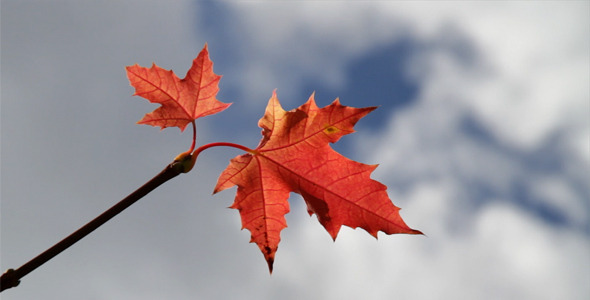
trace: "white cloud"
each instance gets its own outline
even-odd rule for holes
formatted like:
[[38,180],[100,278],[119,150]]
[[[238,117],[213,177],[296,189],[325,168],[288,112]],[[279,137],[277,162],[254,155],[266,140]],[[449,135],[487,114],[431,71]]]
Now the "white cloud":
[[[587,229],[589,216],[588,187],[580,173],[571,164],[588,170],[588,148],[580,142],[580,137],[588,134],[588,31],[587,4],[545,7],[546,2],[538,7],[526,5],[498,7],[482,10],[476,4],[467,10],[446,11],[432,18],[455,28],[477,51],[477,63],[468,65],[440,40],[445,31],[424,30],[421,37],[433,46],[416,57],[413,73],[423,84],[417,104],[393,116],[389,127],[383,135],[363,140],[369,144],[363,151],[375,153],[369,161],[382,162],[376,174],[392,187],[406,191],[394,194],[409,224],[421,229],[435,239],[430,245],[438,255],[415,255],[427,259],[434,278],[426,279],[433,294],[446,298],[473,299],[548,299],[561,298],[584,299],[590,292],[584,283],[590,278]],[[467,117],[480,122],[492,137],[492,141],[482,141],[465,133],[461,122]],[[540,206],[566,217],[568,224],[554,227],[537,210]],[[557,159],[563,167],[546,167],[542,165],[556,164]],[[551,144],[552,138],[564,145]],[[519,188],[526,192],[519,196]],[[425,25],[415,21],[417,27]]]
[[[483,266],[490,268],[487,274],[495,277],[501,283],[500,290],[511,290],[515,293],[508,298],[545,299],[551,299],[560,298],[577,299],[588,293],[588,289],[584,284],[590,277],[586,268],[590,262],[586,251],[590,246],[588,239],[581,235],[549,226],[525,211],[506,205],[493,205],[484,211],[478,219],[477,228],[477,240],[473,245],[478,245],[476,252],[483,252],[486,256],[474,257],[475,260],[485,259]],[[550,282],[549,286],[542,288]]]
[[[238,67],[243,69],[242,74],[252,74],[239,84],[245,89],[265,100],[269,90],[281,85],[280,93],[292,95],[304,78],[316,78],[328,84],[341,86],[346,83],[342,75],[348,61],[367,50],[409,34],[415,39],[437,46],[436,42],[445,37],[449,29],[463,35],[480,56],[482,67],[474,77],[456,77],[457,83],[440,82],[441,76],[431,72],[442,72],[447,76],[451,75],[446,70],[427,70],[426,77],[434,77],[443,85],[453,84],[462,87],[457,93],[463,93],[463,101],[487,125],[493,127],[499,138],[516,146],[531,149],[543,142],[555,130],[563,126],[579,134],[567,143],[575,152],[590,161],[588,147],[582,143],[584,137],[590,134],[587,115],[589,94],[588,89],[588,40],[582,38],[589,35],[588,2],[546,2],[534,4],[520,3],[471,3],[459,5],[452,3],[425,4],[379,2],[338,5],[323,2],[277,3],[266,5],[253,5],[247,2],[232,4],[236,25],[244,27],[243,46],[248,58]],[[431,59],[438,54],[427,53],[419,59]],[[288,82],[286,87],[278,82]],[[480,81],[480,76],[489,77]],[[569,121],[564,123],[565,114]]]
[[[488,126],[492,126],[498,137],[514,145],[528,149],[536,147],[557,129],[565,128],[584,132],[590,135],[587,117],[589,93],[588,88],[589,77],[588,72],[588,39],[583,38],[589,35],[588,2],[571,2],[566,4],[559,2],[544,2],[537,5],[530,5],[522,2],[487,5],[482,9],[481,4],[467,5],[465,9],[446,14],[443,20],[460,29],[471,41],[481,55],[482,62],[487,67],[481,70],[488,79],[482,81],[480,76],[470,77],[463,77],[455,84],[467,93],[464,100]],[[575,149],[578,154],[588,157],[587,147]],[[416,22],[417,27],[424,23]],[[574,111],[586,111],[583,114]]]
[[[465,233],[452,232],[440,225],[423,228],[430,231],[427,237],[381,236],[377,242],[360,230],[344,229],[335,243],[315,224],[306,220],[295,225],[296,229],[285,238],[292,239],[283,245],[278,254],[279,277],[275,279],[291,287],[296,293],[284,295],[288,299],[303,297],[333,299],[368,297],[372,299],[386,299],[392,297],[415,299],[447,298],[462,299],[552,299],[564,297],[570,299],[583,299],[588,292],[585,283],[590,277],[585,267],[590,263],[586,253],[590,243],[584,236],[554,227],[506,202],[499,202],[473,216],[474,222],[461,224],[472,227]],[[404,216],[420,216],[423,220],[414,221],[418,225],[445,218],[457,218],[458,211],[441,205],[450,194],[441,193],[441,187],[433,184],[413,192],[407,199],[409,203],[402,212],[418,211]]]

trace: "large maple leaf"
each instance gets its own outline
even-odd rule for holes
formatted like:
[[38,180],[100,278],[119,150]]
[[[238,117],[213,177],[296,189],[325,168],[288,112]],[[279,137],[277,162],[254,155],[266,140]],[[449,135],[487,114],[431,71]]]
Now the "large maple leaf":
[[183,132],[187,125],[198,118],[217,113],[227,108],[230,104],[223,103],[216,99],[219,88],[218,83],[221,77],[213,72],[213,62],[210,60],[206,44],[195,60],[183,79],[179,79],[171,70],[166,70],[154,64],[150,69],[136,65],[126,67],[127,73],[130,83],[136,90],[135,95],[145,98],[151,102],[162,104],[158,108],[144,116],[138,123],[159,126],[163,129],[167,127],[179,127]]
[[324,108],[318,108],[312,95],[307,102],[298,108],[288,112],[283,110],[274,91],[263,117],[259,122],[263,137],[258,147],[246,154],[235,157],[219,177],[214,193],[238,185],[237,194],[231,208],[239,209],[243,228],[247,228],[251,233],[251,242],[256,243],[264,255],[271,272],[280,237],[280,231],[287,227],[284,215],[289,212],[289,204],[287,200],[290,192],[296,192],[303,196],[310,215],[316,214],[319,221],[335,240],[342,224],[353,228],[361,227],[374,236],[380,231],[390,234],[400,233],[421,234],[420,231],[409,228],[404,222],[399,214],[399,208],[394,205],[387,195],[386,186],[370,178],[370,174],[378,165],[367,165],[348,159],[332,149],[329,144],[337,141],[344,135],[354,132],[353,125],[376,107],[354,108],[341,105],[338,99]]

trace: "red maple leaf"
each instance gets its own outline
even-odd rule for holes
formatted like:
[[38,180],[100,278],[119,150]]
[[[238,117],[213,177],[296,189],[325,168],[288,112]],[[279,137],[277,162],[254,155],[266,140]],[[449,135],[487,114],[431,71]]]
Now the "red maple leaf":
[[172,71],[163,69],[154,64],[150,69],[136,65],[126,67],[127,73],[130,83],[135,89],[135,95],[141,96],[153,103],[158,103],[162,106],[145,115],[138,123],[159,126],[163,129],[167,127],[179,127],[182,132],[190,122],[191,124],[195,119],[220,112],[227,108],[230,104],[223,103],[216,99],[219,88],[218,83],[221,77],[213,72],[213,63],[208,57],[207,43],[194,61],[184,79],[179,79]]
[[296,192],[303,196],[310,215],[316,214],[320,222],[335,240],[342,224],[353,228],[361,227],[374,236],[380,231],[390,234],[400,233],[421,234],[420,231],[409,228],[404,222],[399,214],[399,208],[394,205],[387,195],[386,186],[370,178],[370,174],[378,165],[368,165],[353,161],[341,155],[328,145],[337,141],[344,135],[354,132],[353,125],[377,107],[356,108],[340,105],[338,98],[331,104],[323,108],[318,108],[312,95],[307,102],[298,108],[287,112],[280,105],[274,91],[259,125],[262,129],[262,139],[258,147],[246,154],[235,157],[219,177],[214,193],[238,185],[236,199],[231,207],[239,210],[243,228],[247,228],[251,233],[251,242],[256,243],[264,255],[271,272],[280,237],[280,231],[287,226],[284,215],[289,212],[289,204],[287,200],[290,192]]

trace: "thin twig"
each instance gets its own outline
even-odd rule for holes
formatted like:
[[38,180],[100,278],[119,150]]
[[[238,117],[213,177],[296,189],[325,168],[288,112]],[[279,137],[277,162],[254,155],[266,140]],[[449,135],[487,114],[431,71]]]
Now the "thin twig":
[[6,289],[18,286],[21,278],[45,263],[86,236],[93,231],[124,210],[156,188],[167,181],[177,176],[183,172],[183,168],[182,162],[175,161],[169,165],[157,175],[135,191],[115,205],[67,237],[17,269],[9,269],[0,277],[0,292]]

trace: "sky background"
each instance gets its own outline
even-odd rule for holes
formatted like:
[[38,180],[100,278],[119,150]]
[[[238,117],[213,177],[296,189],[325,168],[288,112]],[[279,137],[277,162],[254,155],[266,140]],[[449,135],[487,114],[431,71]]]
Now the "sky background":
[[133,95],[123,67],[137,63],[148,67],[154,62],[182,77],[207,41],[215,72],[222,75],[218,99],[234,104],[223,113],[198,119],[198,144],[227,140],[255,148],[261,136],[257,123],[274,88],[286,110],[299,106],[315,91],[317,104],[324,107],[338,97],[345,106],[381,106],[357,124],[357,133],[345,137],[333,147],[351,159],[380,165],[372,177],[384,183],[407,224],[428,236],[380,235],[378,241],[362,230],[343,227],[335,243],[314,216],[308,217],[303,200],[294,194],[271,277],[261,253],[241,226],[238,211],[226,208],[232,203],[236,188],[211,196],[218,175],[239,151],[228,147],[203,152],[193,171],[171,180],[69,249],[23,278],[20,286],[3,292],[2,299],[557,299],[590,299],[590,68],[590,6],[588,1],[538,2],[429,2],[309,1],[301,2],[227,1],[1,1],[1,266],[2,270],[19,267],[96,216],[147,181],[190,146],[191,133],[172,128],[164,130],[134,123],[157,106]]

